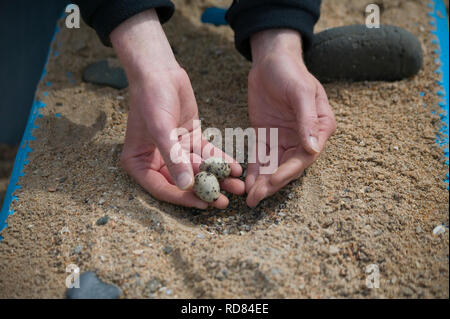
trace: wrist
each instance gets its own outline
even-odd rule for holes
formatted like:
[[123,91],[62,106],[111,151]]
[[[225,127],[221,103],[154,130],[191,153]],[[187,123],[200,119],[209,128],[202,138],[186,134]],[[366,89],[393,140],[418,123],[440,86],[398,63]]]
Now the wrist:
[[156,12],[153,8],[142,12],[128,19],[122,23],[111,32],[110,37],[113,47],[118,56],[130,82],[138,81],[149,76],[155,72],[175,69],[179,67],[163,29],[160,23]]
[[253,63],[257,64],[269,57],[274,57],[287,54],[293,56],[302,58],[302,43],[300,34],[298,31],[289,29],[270,29],[255,33],[251,36],[250,41]]

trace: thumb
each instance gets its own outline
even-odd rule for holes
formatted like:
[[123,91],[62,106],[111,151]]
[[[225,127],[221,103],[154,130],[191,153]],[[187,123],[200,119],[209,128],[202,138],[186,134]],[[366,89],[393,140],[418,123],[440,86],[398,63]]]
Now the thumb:
[[[184,147],[185,143],[189,143],[190,137],[188,130],[181,128],[174,128],[172,129],[165,129],[155,137],[155,142],[162,156],[172,178],[172,179],[180,189],[185,190],[189,188],[193,185],[194,179],[192,165],[190,161],[189,146]],[[181,141],[179,138],[181,135]]]
[[307,152],[311,154],[315,154],[320,153],[321,149],[319,142],[319,120],[316,107],[316,101],[315,90],[308,91],[297,91],[295,100],[297,105],[294,106],[297,111],[296,118],[297,116],[298,130],[302,145]]

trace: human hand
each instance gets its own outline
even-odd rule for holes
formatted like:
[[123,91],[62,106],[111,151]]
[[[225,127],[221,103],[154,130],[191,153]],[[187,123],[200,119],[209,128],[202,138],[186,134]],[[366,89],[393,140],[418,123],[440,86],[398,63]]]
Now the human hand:
[[[248,92],[249,114],[251,125],[255,128],[278,128],[278,159],[279,167],[271,174],[260,174],[261,162],[249,163],[246,179],[247,204],[251,207],[255,206],[263,199],[274,194],[291,181],[300,177],[304,170],[316,160],[323,149],[327,140],[336,129],[336,122],[323,86],[308,71],[303,61],[300,34],[293,30],[276,29],[259,32],[251,37],[251,43],[253,63],[248,79]],[[257,141],[256,149],[261,148],[270,149],[268,137],[265,144]]]
[[[193,121],[198,119],[198,109],[188,75],[178,64],[154,10],[147,10],[125,21],[111,33],[111,41],[126,72],[129,81],[130,99],[130,108],[125,141],[121,157],[121,167],[155,198],[175,204],[202,209],[208,208],[208,204],[195,196],[191,188],[194,180],[194,174],[198,172],[200,162],[212,154],[202,154],[205,149],[213,149],[213,145],[202,139],[200,123]],[[221,182],[221,188],[231,193],[242,194],[246,191],[244,183],[237,178],[228,178]],[[215,155],[224,156],[231,166],[231,175],[236,177],[241,175],[242,169],[238,163],[217,149]],[[226,208],[228,200],[223,194],[211,205],[218,208]],[[179,127],[184,131],[178,136],[170,136]],[[199,143],[199,151],[193,148],[194,143]]]

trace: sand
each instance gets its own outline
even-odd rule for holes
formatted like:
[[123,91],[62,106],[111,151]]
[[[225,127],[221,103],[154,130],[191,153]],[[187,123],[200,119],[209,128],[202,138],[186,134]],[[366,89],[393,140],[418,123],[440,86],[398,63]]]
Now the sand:
[[[339,126],[321,157],[302,177],[254,209],[246,207],[244,197],[230,196],[230,207],[224,211],[211,210],[203,212],[160,202],[153,198],[118,168],[118,158],[123,144],[128,110],[128,92],[82,83],[81,70],[88,64],[107,57],[114,57],[114,52],[100,44],[94,32],[84,25],[78,30],[61,29],[52,48],[60,53],[51,56],[45,76],[36,94],[47,106],[39,119],[26,176],[20,179],[21,189],[15,193],[20,199],[11,206],[16,213],[8,218],[9,227],[2,232],[3,240],[0,244],[0,298],[64,298],[67,265],[76,264],[83,271],[94,271],[106,282],[118,285],[126,298],[449,298],[448,228],[444,235],[433,235],[432,228],[443,223],[448,226],[448,192],[442,180],[448,169],[442,159],[442,151],[434,142],[439,123],[438,116],[431,113],[437,106],[434,44],[432,44],[425,0],[394,1],[383,1],[382,22],[404,27],[420,38],[424,52],[424,68],[417,76],[396,83],[333,83],[325,86]],[[204,127],[248,127],[246,87],[250,65],[233,48],[233,32],[228,28],[200,24],[200,13],[209,5],[226,5],[230,1],[179,1],[177,14],[165,27],[178,59],[190,75]],[[367,1],[329,0],[323,2],[322,13],[316,32],[328,27],[364,22],[364,9]],[[377,264],[380,274],[380,288],[367,289],[365,269],[369,264]],[[97,219],[106,215],[111,218],[106,225],[96,226]],[[159,281],[161,288],[154,290],[148,283]]]
[[12,170],[17,149],[17,147],[6,144],[0,144],[0,208],[1,206],[7,190],[10,176]]

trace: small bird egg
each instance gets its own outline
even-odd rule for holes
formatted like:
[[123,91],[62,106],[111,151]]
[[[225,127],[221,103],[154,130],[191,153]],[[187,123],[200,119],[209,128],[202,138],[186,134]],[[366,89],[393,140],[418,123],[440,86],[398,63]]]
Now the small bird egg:
[[231,169],[229,165],[223,158],[216,157],[212,157],[205,160],[201,163],[199,168],[201,172],[202,171],[203,171],[211,173],[216,176],[219,180],[222,180],[226,178],[230,175]]
[[220,194],[220,188],[219,183],[216,177],[212,174],[208,172],[202,171],[195,175],[195,179],[193,189],[196,195],[201,199],[209,203],[211,203],[215,201],[219,198]]

